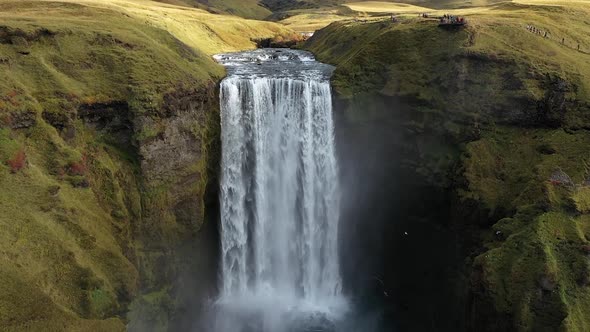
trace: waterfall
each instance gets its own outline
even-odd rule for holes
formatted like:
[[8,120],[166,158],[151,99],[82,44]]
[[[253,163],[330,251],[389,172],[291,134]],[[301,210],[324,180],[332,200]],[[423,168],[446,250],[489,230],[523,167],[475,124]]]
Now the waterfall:
[[[222,251],[221,291],[219,303],[235,315],[244,314],[250,319],[254,315],[263,315],[262,323],[255,330],[278,331],[290,319],[303,313],[326,320],[344,310],[346,303],[342,295],[338,256],[339,188],[337,161],[335,155],[331,92],[329,78],[333,69],[327,65],[316,62],[308,52],[273,49],[217,56],[218,60],[228,68],[228,77],[221,82],[222,161],[221,184],[221,243]],[[234,322],[227,330],[240,331]]]

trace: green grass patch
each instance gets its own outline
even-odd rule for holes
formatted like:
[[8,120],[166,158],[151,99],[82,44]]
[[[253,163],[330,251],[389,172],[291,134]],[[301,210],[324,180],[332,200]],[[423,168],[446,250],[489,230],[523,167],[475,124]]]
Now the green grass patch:
[[[157,137],[173,106],[164,98],[190,96],[199,99],[202,91],[209,91],[224,74],[224,69],[213,61],[212,54],[256,47],[251,38],[268,38],[291,31],[274,23],[245,20],[238,17],[214,15],[201,10],[177,7],[149,1],[107,1],[82,0],[78,1],[0,1],[0,188],[0,248],[0,326],[9,331],[53,330],[92,331],[121,331],[125,329],[125,310],[139,292],[139,268],[146,276],[156,264],[150,261],[137,262],[140,232],[163,246],[170,244],[184,232],[192,234],[198,224],[188,232],[174,223],[173,199],[159,200],[171,196],[175,179],[164,179],[162,194],[150,199],[150,190],[142,177],[137,145]],[[182,174],[198,170],[203,174],[189,191],[194,192],[195,205],[202,199],[207,182],[208,150],[217,133],[208,129],[219,115],[213,105],[202,111],[206,115],[185,129],[203,141],[203,159]],[[14,172],[12,163],[22,150],[25,157],[22,168]],[[146,225],[143,218],[153,218],[162,224]],[[148,286],[158,283],[160,279],[146,277]]]

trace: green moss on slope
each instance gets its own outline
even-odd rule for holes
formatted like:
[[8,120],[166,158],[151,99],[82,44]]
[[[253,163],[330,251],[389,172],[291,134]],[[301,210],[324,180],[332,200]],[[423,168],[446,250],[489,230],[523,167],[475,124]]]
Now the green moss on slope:
[[[219,17],[197,10],[164,5],[148,1],[4,1],[0,2],[0,176],[0,328],[9,331],[125,331],[130,303],[142,293],[164,293],[163,299],[173,296],[168,286],[192,263],[180,256],[178,248],[191,240],[203,222],[205,191],[213,174],[218,142],[218,110],[215,84],[225,71],[210,58],[211,53],[254,47],[251,37],[270,37],[283,29],[272,23],[249,21],[233,17]],[[148,307],[168,308],[166,301],[149,300]],[[139,299],[132,308],[140,313],[147,313]],[[226,31],[238,29],[242,34],[230,36]],[[168,315],[162,323],[165,328],[173,317]],[[146,319],[135,313],[130,319]],[[172,158],[166,153],[180,151]]]
[[[523,331],[587,331],[590,317],[587,196],[589,134],[588,130],[590,95],[588,55],[527,31],[526,24],[549,29],[554,34],[587,46],[590,41],[581,34],[590,32],[583,18],[590,13],[585,6],[538,6],[515,4],[502,4],[485,11],[472,11],[467,29],[447,30],[437,27],[436,21],[405,17],[397,24],[385,21],[373,23],[334,23],[311,38],[305,47],[314,52],[320,60],[338,65],[332,81],[349,118],[362,120],[369,112],[402,113],[397,117],[403,124],[399,145],[403,144],[405,163],[414,168],[432,187],[450,191],[456,195],[457,203],[452,208],[454,228],[471,243],[467,259],[471,273],[469,308],[469,328],[480,331],[516,330]],[[574,31],[565,31],[566,27],[575,27]],[[406,105],[401,112],[397,105]]]
[[[52,149],[45,143],[60,142],[51,126],[39,124],[28,136],[23,133],[14,134],[12,140],[26,146],[27,166],[14,174],[3,164],[0,170],[0,181],[4,190],[0,191],[2,214],[0,221],[2,237],[3,285],[13,283],[15,278],[20,282],[25,281],[16,292],[1,292],[0,310],[3,314],[0,325],[10,330],[39,330],[45,327],[71,329],[86,326],[113,326],[117,320],[109,320],[99,324],[97,320],[116,316],[138,291],[138,272],[126,256],[125,245],[130,242],[128,222],[115,220],[90,189],[72,186],[66,178],[57,174],[53,175],[46,165],[47,160],[58,161],[69,152],[64,147]],[[101,180],[101,176],[90,170],[84,177],[92,182]],[[32,299],[40,299],[44,305],[25,306]],[[93,157],[112,162],[109,155],[99,156],[93,153]],[[119,331],[123,327],[119,321]]]
[[[588,323],[585,313],[590,311],[590,299],[588,295],[588,258],[583,249],[589,242],[583,230],[586,217],[578,215],[574,202],[587,188],[579,185],[587,175],[579,163],[590,138],[587,133],[563,134],[545,130],[519,130],[508,128],[492,135],[497,139],[501,137],[505,142],[494,142],[495,147],[484,148],[481,144],[489,144],[489,137],[469,144],[467,150],[470,156],[463,162],[470,190],[463,192],[463,198],[482,202],[490,210],[499,207],[514,212],[506,212],[514,218],[502,220],[481,235],[484,243],[489,250],[477,257],[474,268],[482,268],[482,280],[478,280],[474,285],[483,285],[488,291],[487,296],[491,297],[498,312],[512,316],[519,330],[552,330],[560,328],[575,331],[584,331]],[[557,147],[555,153],[549,155],[538,152],[538,141],[547,141]],[[551,179],[556,169],[569,174],[574,183],[561,183]]]

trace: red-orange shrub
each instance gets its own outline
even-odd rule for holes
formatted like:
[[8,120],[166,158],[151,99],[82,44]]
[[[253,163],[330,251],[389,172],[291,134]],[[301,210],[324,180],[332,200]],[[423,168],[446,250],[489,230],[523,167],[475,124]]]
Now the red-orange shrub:
[[12,90],[8,92],[6,96],[9,98],[7,99],[11,99],[17,96],[18,94],[19,93],[15,90]]
[[24,168],[26,161],[26,156],[25,151],[21,149],[15,154],[13,158],[7,161],[7,165],[11,168],[11,173],[15,173]]
[[91,105],[99,103],[99,97],[94,95],[90,95],[92,96],[87,96],[82,98],[81,101],[82,103],[87,105]]
[[[13,120],[11,114],[7,113],[4,113],[0,114],[0,125],[9,126],[12,124]],[[0,111],[2,111],[5,104],[1,101],[0,102]]]
[[68,172],[70,175],[74,175],[81,176],[85,175],[87,170],[86,161],[86,156],[84,155],[81,160],[82,161],[71,163],[68,168]]

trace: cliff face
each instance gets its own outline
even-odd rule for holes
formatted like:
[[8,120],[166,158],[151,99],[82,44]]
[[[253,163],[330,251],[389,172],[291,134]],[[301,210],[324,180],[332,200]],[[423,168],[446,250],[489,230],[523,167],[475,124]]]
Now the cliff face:
[[[348,283],[361,294],[368,293],[382,302],[401,329],[498,331],[550,329],[585,330],[590,304],[588,280],[590,262],[586,249],[590,237],[585,200],[588,173],[584,158],[589,135],[587,128],[589,108],[586,55],[542,38],[531,37],[524,26],[532,21],[537,26],[570,17],[574,25],[578,16],[562,8],[526,7],[505,4],[501,11],[543,11],[543,22],[535,15],[522,17],[523,22],[498,10],[492,18],[484,14],[471,16],[469,29],[448,31],[437,27],[435,21],[408,19],[399,23],[335,23],[318,33],[305,45],[321,59],[338,66],[332,81],[338,94],[336,105],[344,178],[349,209],[343,241],[363,249],[345,255],[350,262]],[[553,52],[551,57],[544,56],[534,43],[541,43]],[[369,276],[358,277],[353,272],[360,263]],[[371,282],[371,272],[381,277],[383,284]],[[355,180],[361,174],[371,174],[367,180]]]
[[[183,321],[193,319],[201,303],[212,296],[216,286],[217,260],[217,179],[220,149],[219,134],[219,102],[216,83],[200,88],[180,89],[164,96],[164,104],[157,119],[164,131],[155,136],[139,143],[139,152],[142,173],[144,214],[136,230],[139,256],[137,264],[143,268],[142,288],[148,292],[132,306],[130,330],[139,331],[165,329],[170,321],[173,325],[195,323]],[[141,116],[134,123],[144,124],[152,122],[154,118]],[[203,228],[206,218],[208,222],[207,227]]]
[[[81,101],[72,96],[66,107],[48,111],[43,100],[33,104],[42,110],[16,110],[8,113],[2,129],[2,169],[3,273],[3,301],[1,326],[17,330],[38,330],[49,328],[75,330],[124,330],[127,307],[142,292],[158,292],[172,303],[163,306],[160,299],[151,304],[158,312],[175,310],[180,305],[171,286],[179,283],[180,276],[194,265],[187,253],[180,251],[191,241],[195,241],[204,219],[206,189],[215,170],[218,147],[218,103],[214,81],[204,84],[195,81],[192,86],[189,81],[163,94],[162,104],[139,114],[125,99],[96,102]],[[142,320],[143,307],[141,296],[134,306],[135,319]],[[214,275],[215,265],[208,271],[194,276]],[[171,312],[168,317],[159,317],[162,323],[174,318]],[[202,253],[215,257],[215,252]]]
[[[219,150],[219,112],[217,83],[225,72],[200,48],[201,41],[176,28],[185,22],[197,36],[205,25],[194,21],[211,14],[148,3],[118,1],[115,5],[98,1],[56,3],[5,1],[0,6],[0,163],[0,323],[1,330],[20,331],[72,330],[93,331],[188,329],[202,298],[206,299],[215,286],[217,254],[216,215],[216,184]],[[226,17],[220,27],[208,28],[206,52],[222,51],[255,46],[249,39],[266,37],[282,29],[271,24]],[[223,38],[222,32],[236,24],[247,30],[242,36]],[[212,26],[218,23],[213,19],[206,23]]]

